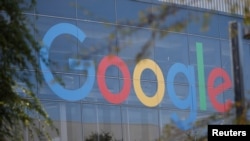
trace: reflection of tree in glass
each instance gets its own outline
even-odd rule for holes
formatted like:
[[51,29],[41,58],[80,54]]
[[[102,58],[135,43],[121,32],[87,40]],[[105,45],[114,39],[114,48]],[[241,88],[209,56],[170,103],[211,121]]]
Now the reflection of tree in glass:
[[[202,141],[206,141],[209,139],[207,138],[208,132],[208,125],[221,125],[238,124],[236,119],[235,118],[235,113],[233,112],[234,110],[227,111],[229,112],[219,114],[217,113],[205,115],[205,116],[198,118],[191,129],[184,131],[180,129],[173,123],[166,124],[162,129],[160,138],[155,141],[158,141]],[[242,124],[249,124],[249,121],[242,121]],[[242,117],[243,119],[245,118],[243,117]]]
[[115,141],[114,137],[111,135],[111,133],[103,131],[102,133],[93,133],[88,137],[87,137],[85,141]]
[[[183,17],[183,18],[172,21],[171,16],[175,16],[178,17],[177,13],[181,11],[181,8],[175,5],[167,4],[168,3],[160,5],[153,6],[152,11],[144,10],[148,12],[140,12],[138,18],[137,22],[129,21],[125,21],[117,26],[117,34],[124,40],[128,38],[132,35],[136,33],[140,30],[145,28],[151,31],[150,36],[142,45],[141,51],[136,54],[135,60],[138,61],[145,58],[148,53],[149,48],[154,47],[154,43],[156,38],[162,38],[168,35],[168,31],[172,31],[179,32],[186,29],[193,21],[198,22],[201,27],[200,31],[204,31],[208,30],[210,21],[214,14],[210,12],[203,12],[199,17],[197,13],[191,13]],[[249,112],[249,109],[245,109],[242,115],[236,118],[234,111],[240,103],[236,103],[229,112],[234,112],[227,115],[229,113],[223,113],[224,117],[216,113],[217,116],[212,115],[203,119],[197,119],[196,125],[194,125],[195,129],[191,129],[187,131],[183,131],[179,129],[174,125],[165,125],[162,132],[162,136],[158,141],[177,141],[181,140],[187,141],[191,141],[195,140],[199,141],[203,141],[207,140],[206,133],[207,125],[212,123],[229,124],[249,124],[249,122],[246,118],[246,113]],[[228,13],[234,14],[240,9],[245,12],[242,16],[245,25],[250,25],[249,6],[250,1],[248,0],[244,1],[245,5],[241,7],[238,5],[236,1],[232,1],[226,0],[224,5],[228,8]],[[117,50],[120,51],[127,46],[118,41],[117,42]],[[131,25],[137,28],[129,28],[133,30],[128,30],[128,28],[124,28],[124,25]],[[196,1],[191,0],[189,5],[193,5]],[[139,39],[134,42],[140,41]],[[209,3],[209,1],[206,2]],[[242,104],[245,105],[245,103]]]
[[[137,13],[137,19],[129,20],[126,19],[118,22],[114,31],[108,36],[109,42],[108,49],[110,54],[116,54],[128,47],[140,42],[144,42],[141,45],[140,51],[136,53],[134,60],[137,62],[147,57],[150,48],[154,47],[155,39],[159,38],[163,38],[168,35],[168,31],[179,32],[186,30],[190,23],[194,21],[199,23],[201,26],[201,31],[209,30],[209,23],[214,12],[205,12],[200,14],[199,17],[197,13],[187,14],[185,16],[185,12],[186,11],[182,12],[180,7],[176,5],[167,3],[163,3],[160,5],[156,4]],[[204,130],[194,131],[186,131],[184,132],[171,125],[166,125],[163,130],[164,137],[159,140],[162,140],[198,140],[202,141],[207,139],[203,136],[197,136],[197,133]],[[225,5],[229,11],[234,14],[238,11],[240,7],[235,0],[234,2],[227,0],[225,0]],[[246,0],[244,6],[242,7],[244,12],[244,22],[247,26],[250,23],[249,0]],[[196,127],[198,129],[206,128],[210,120],[215,120],[211,117],[203,120],[198,119],[198,121]],[[150,31],[150,35],[144,41],[141,37],[140,31],[146,29]],[[183,4],[188,5],[196,5],[196,1],[192,0],[188,1],[183,1]],[[249,121],[245,121],[245,113],[241,118],[242,122],[241,123],[245,124]],[[223,119],[227,118],[232,120],[232,115],[230,118],[224,117]],[[231,121],[227,123],[236,123],[231,120]],[[212,1],[207,1],[208,5]],[[135,38],[136,34],[138,34],[138,38]],[[221,121],[221,119],[216,119],[217,121]],[[132,50],[135,52],[135,49]]]

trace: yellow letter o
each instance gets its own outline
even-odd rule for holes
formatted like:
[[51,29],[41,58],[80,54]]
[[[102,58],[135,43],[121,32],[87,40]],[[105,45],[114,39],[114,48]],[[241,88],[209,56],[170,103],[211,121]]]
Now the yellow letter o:
[[[164,96],[165,88],[165,83],[164,78],[162,72],[160,68],[155,62],[150,59],[144,59],[140,61],[139,61],[135,67],[134,71],[133,76],[134,89],[137,96],[140,101],[146,106],[150,107],[154,107],[158,105],[162,100]],[[141,83],[140,81],[142,72],[146,69],[150,69],[151,70],[155,73],[157,80],[158,85],[157,86],[157,90],[154,96],[150,97],[149,97],[146,95],[144,93],[141,87]]]

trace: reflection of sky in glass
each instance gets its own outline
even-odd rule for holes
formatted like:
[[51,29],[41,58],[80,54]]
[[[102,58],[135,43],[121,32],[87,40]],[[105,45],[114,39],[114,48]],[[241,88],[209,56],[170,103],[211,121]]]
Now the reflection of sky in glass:
[[197,34],[201,35],[217,37],[219,36],[219,32],[218,19],[219,18],[218,15],[208,13],[204,12],[191,11],[190,14],[192,17],[193,18],[191,22],[188,23],[188,33],[193,34]]
[[[118,55],[123,58],[132,59],[134,60],[139,53],[143,52],[143,48],[146,43],[151,40],[151,31],[149,30],[144,29],[128,28],[123,28],[118,31],[118,41],[117,39],[119,50]],[[154,53],[153,52],[153,47],[152,45],[148,47],[144,55],[146,56],[144,57],[141,58],[149,58],[153,57]],[[126,34],[128,33],[132,32],[131,33],[133,34]],[[122,33],[125,32],[127,33]],[[134,51],[131,51],[132,50]]]
[[117,22],[122,24],[135,25],[139,22],[139,19],[140,15],[144,15],[144,14],[152,12],[151,11],[151,4],[145,3],[141,3],[136,1],[124,0],[117,0]]
[[115,21],[115,0],[104,0],[106,1],[100,0],[77,0],[77,18],[79,19],[99,21],[110,22],[114,23]]
[[77,24],[80,29],[85,32],[86,37],[83,43],[78,42],[79,52],[78,51],[79,56],[85,58],[89,58],[93,59],[97,57],[103,57],[103,55],[106,55],[110,53],[111,51],[112,46],[114,46],[115,40],[116,39],[110,39],[110,36],[113,34],[114,30],[114,26],[112,25],[103,24],[87,22],[78,21]]
[[76,0],[62,0],[64,1],[58,0],[37,0],[36,5],[36,13],[38,14],[54,16],[63,17],[72,18],[76,18],[76,8],[75,3],[76,5]]
[[[165,90],[164,97],[160,105],[154,108],[148,108],[143,105],[137,97],[132,82],[130,93],[127,99],[122,103],[118,105],[112,105],[105,99],[101,93],[95,75],[95,83],[90,93],[86,98],[71,105],[66,102],[66,109],[67,121],[75,121],[84,123],[83,130],[89,122],[94,124],[93,131],[101,131],[101,129],[112,129],[114,124],[119,126],[119,136],[122,130],[130,131],[134,130],[129,126],[141,124],[151,124],[163,128],[165,124],[170,123],[170,114],[175,113],[184,119],[190,114],[190,108],[182,110],[178,109],[170,98],[167,89],[169,84],[173,84],[175,89],[176,94],[179,99],[185,99],[188,95],[189,85],[186,77],[182,74],[178,74],[175,78],[174,82],[166,82],[168,72],[171,66],[176,63],[182,63],[187,66],[189,65],[193,66],[195,70],[196,88],[196,99],[198,116],[197,119],[201,118],[216,112],[208,96],[207,89],[205,85],[207,109],[203,111],[200,110],[199,92],[197,68],[197,61],[196,42],[201,42],[203,45],[203,51],[205,70],[205,84],[212,69],[219,67],[225,69],[232,79],[230,54],[228,36],[228,22],[232,20],[239,20],[241,19],[222,14],[220,15],[212,15],[208,31],[200,32],[201,22],[192,21],[183,33],[173,33],[172,29],[167,35],[162,38],[157,37],[154,41],[145,58],[149,58],[155,61],[160,67],[165,79]],[[62,81],[67,89],[75,89],[85,84],[86,73],[69,70],[67,59],[70,57],[79,57],[94,60],[97,69],[100,61],[104,56],[110,53],[110,45],[109,41],[110,34],[114,32],[117,25],[116,24],[121,22],[123,27],[114,34],[110,44],[120,48],[117,55],[123,59],[127,64],[132,78],[136,63],[134,58],[141,51],[142,47],[151,37],[151,29],[135,27],[125,22],[129,20],[136,21],[138,16],[139,11],[147,9],[156,10],[157,5],[132,1],[118,0],[99,1],[75,0],[79,7],[74,7],[66,4],[58,5],[58,9],[54,9],[44,1],[37,1],[41,4],[37,7],[37,13],[41,14],[37,20],[36,25],[39,31],[36,35],[37,40],[41,40],[50,27],[58,23],[66,22],[76,25],[86,34],[86,39],[82,44],[75,39],[66,35],[62,35],[54,41],[50,51],[50,59],[55,60],[58,64],[50,67],[56,71],[54,75],[60,77]],[[55,100],[46,104],[46,108],[53,119],[57,120],[61,119],[59,100],[62,100],[53,93],[46,84],[38,86],[38,94],[40,99],[49,101]],[[106,86],[113,94],[121,91],[124,79],[120,70],[114,66],[110,66],[107,70],[105,77]],[[141,86],[145,94],[150,97],[155,94],[158,83],[153,72],[148,69],[143,72],[141,78]],[[167,25],[191,13],[198,17],[202,17],[204,13],[195,11],[191,12],[187,9],[180,9],[175,16],[171,16],[165,21]],[[248,61],[250,57],[249,46],[248,40],[243,45],[246,47],[244,53],[245,60],[244,70],[246,73],[246,83],[250,77]],[[231,88],[218,96],[217,101],[224,102],[228,99],[233,99],[233,89]],[[89,15],[81,11],[81,7],[86,7],[91,14]],[[222,83],[223,79],[217,79],[215,86]],[[246,85],[246,91],[250,90],[250,86]],[[144,126],[140,126],[139,130],[143,131]],[[121,134],[128,137],[127,132]],[[88,51],[86,57],[84,51]],[[51,5],[55,5],[52,1]],[[131,34],[127,34],[130,30]],[[69,0],[66,2],[73,2]],[[49,15],[53,17],[45,16]]]
[[[205,82],[207,82],[208,77],[210,73],[213,69],[217,67],[221,67],[221,62],[220,47],[219,40],[203,38],[202,37],[190,36],[189,40],[190,60],[191,65],[193,65],[195,70],[197,71],[195,73],[197,76],[198,72],[197,59],[196,44],[197,42],[202,43],[203,49],[204,68],[205,74]],[[196,83],[198,83],[198,77],[196,77]],[[216,82],[217,84],[221,82],[220,78],[219,81]]]
[[[159,65],[161,68],[165,78],[165,82],[167,79],[167,77],[169,69],[171,68],[173,64],[178,63],[183,63],[184,65],[188,65],[189,63],[188,54],[185,52],[188,52],[187,36],[179,34],[169,33],[164,37],[162,38],[158,38],[155,43],[155,60]],[[175,83],[187,83],[186,78],[185,76],[180,73],[175,77]]]

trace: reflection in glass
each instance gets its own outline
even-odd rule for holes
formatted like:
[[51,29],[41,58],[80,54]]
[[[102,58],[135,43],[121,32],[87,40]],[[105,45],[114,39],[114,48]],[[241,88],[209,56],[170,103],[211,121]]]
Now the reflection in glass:
[[122,130],[121,119],[122,119],[121,114],[120,107],[118,106],[104,106],[100,105],[99,107],[98,105],[98,111],[99,127],[99,131],[104,131],[109,133],[117,140],[123,140]]
[[77,0],[77,18],[80,19],[84,19],[98,21],[106,22],[110,22],[114,23],[115,21],[115,0],[104,0],[106,1],[100,0]]
[[79,42],[78,40],[78,54],[80,58],[87,59],[92,59],[96,60],[97,58],[95,57],[100,57],[97,59],[99,59],[105,56],[103,55],[116,54],[115,49],[116,51],[115,46],[116,34],[114,33],[114,29],[115,29],[113,25],[96,23],[92,22],[88,22],[78,21],[77,24],[78,27],[85,33],[86,37],[84,41],[83,42]]
[[[174,131],[175,137],[181,137],[186,133],[196,133],[200,128],[194,125],[191,130],[183,131],[171,122],[171,114],[175,113],[181,119],[186,120],[190,115],[192,106],[197,109],[197,120],[217,112],[213,104],[209,98],[208,89],[217,86],[224,81],[220,78],[216,79],[214,85],[208,85],[207,81],[212,70],[219,67],[224,69],[228,74],[232,81],[231,63],[228,36],[228,22],[234,19],[239,20],[238,18],[221,15],[206,14],[200,11],[191,11],[187,7],[181,8],[174,7],[174,15],[169,16],[164,20],[155,38],[152,38],[152,29],[147,27],[135,26],[139,21],[138,17],[142,17],[148,14],[159,12],[159,5],[152,1],[148,0],[135,1],[131,0],[74,0],[58,1],[38,0],[36,10],[38,18],[35,24],[38,30],[35,36],[42,45],[42,40],[49,28],[58,23],[69,23],[75,25],[83,31],[86,36],[84,41],[80,42],[75,38],[68,35],[61,35],[53,41],[49,54],[51,63],[49,68],[53,70],[56,79],[65,89],[74,90],[82,86],[86,85],[86,78],[89,77],[93,78],[95,82],[89,94],[84,99],[70,103],[68,103],[51,91],[47,83],[43,83],[36,87],[38,90],[38,95],[41,100],[50,100],[48,101],[42,101],[46,109],[60,131],[61,135],[51,132],[52,137],[55,141],[63,139],[70,141],[81,140],[85,140],[92,135],[92,133],[100,134],[104,131],[108,133],[117,140],[132,141],[136,140],[147,141],[152,141],[166,136],[167,127],[171,127],[169,133]],[[109,66],[105,73],[105,81],[101,83],[106,86],[110,93],[116,94],[123,88],[124,80],[131,79],[131,88],[129,92],[129,96],[121,103],[117,105],[113,105],[106,99],[97,82],[101,76],[97,72],[100,62],[105,56],[111,54],[119,56],[126,64],[130,73],[130,78],[124,77],[121,71],[114,65]],[[157,76],[153,70],[146,69],[142,72],[140,82],[141,88],[146,96],[151,97],[156,93],[158,85],[164,83],[165,89],[164,97],[160,104],[152,108],[147,107],[140,101],[135,92],[135,87],[133,83],[133,76],[134,70],[138,61],[145,58],[153,60],[160,68],[166,82],[157,82]],[[194,68],[195,80],[196,84],[189,84],[186,76],[179,72],[174,78],[174,82],[167,82],[168,73],[172,66],[177,63]],[[95,75],[89,76],[87,71],[72,70],[68,62],[69,58],[85,60],[90,60],[94,62],[96,71]],[[200,84],[199,68],[197,46],[197,42],[202,44],[203,53],[199,54],[203,57],[204,69],[204,83]],[[187,18],[190,14],[199,20],[193,21],[189,21],[187,26],[180,31],[176,29],[166,28],[177,22]],[[229,99],[233,100],[233,88],[230,88],[217,96],[217,100],[222,103]],[[169,85],[173,85],[177,100],[172,100],[168,89]],[[246,55],[244,71],[246,72],[246,82],[249,77],[248,68],[249,55]],[[189,94],[190,85],[195,86],[196,90],[195,95]],[[205,101],[200,100],[201,95],[199,90],[204,90],[206,98]],[[244,45],[246,54],[249,54],[248,40]],[[37,80],[34,80],[32,71],[31,76],[31,82],[37,85]],[[185,101],[190,95],[195,99]],[[206,110],[200,107],[206,102]],[[178,100],[186,104],[179,104],[175,104]],[[23,85],[22,81],[17,83]],[[205,19],[207,15],[210,19]],[[35,17],[30,16],[31,20]],[[150,4],[151,1],[156,4]],[[148,42],[149,46],[145,47]],[[98,140],[98,136],[94,139]]]
[[53,140],[61,140],[63,139],[67,141],[78,140],[82,140],[82,130],[80,122],[81,124],[80,104],[74,103],[69,103],[49,102],[43,102],[44,107],[47,112],[53,121],[53,122],[58,130],[59,130],[59,135],[56,134],[55,131],[51,132],[49,131]]
[[160,110],[160,139],[166,141],[164,140],[177,141],[183,140],[183,138],[188,139],[186,138],[191,138],[191,140],[195,140],[192,134],[193,129],[191,129],[184,131],[176,127],[175,123],[173,123],[173,122],[170,117],[171,117],[171,114],[176,113],[180,118],[184,120],[185,118],[189,116],[189,113],[185,111],[175,110],[167,110],[164,109]]
[[[221,67],[221,57],[220,44],[219,40],[204,38],[200,37],[190,36],[189,41],[189,52],[190,64],[194,67],[195,71],[195,74],[198,74],[198,71],[202,71],[202,68],[204,68],[204,75],[205,84],[206,84],[208,77],[210,73],[214,68]],[[201,60],[201,58],[197,59],[199,55],[203,58],[203,62],[204,66],[200,65],[198,67],[198,60]],[[197,76],[196,78],[196,82],[200,87],[201,82],[198,81],[202,79]],[[197,43],[201,45],[202,49],[202,52],[199,52],[198,49]],[[221,83],[221,78],[217,78],[215,84],[216,85],[220,83]]]
[[46,15],[63,17],[74,18],[76,17],[76,0],[62,0],[64,1],[58,0],[37,0],[36,5],[36,13],[39,14]]
[[[187,26],[191,20],[190,21],[191,17],[189,11],[183,8],[175,6],[172,4],[164,4],[161,2],[158,4],[156,4],[152,6],[152,11],[154,16],[155,15],[161,18],[161,19],[154,20],[158,22],[159,26],[158,28],[161,30],[167,31],[182,32],[187,32]],[[157,3],[157,1],[153,1],[153,3]],[[164,19],[163,16],[163,12],[164,14]]]
[[44,82],[43,83],[39,85],[38,90],[38,97],[44,99],[62,99],[57,96],[61,94],[57,94],[55,93],[50,89],[49,84],[52,88],[53,86],[53,84],[58,83],[63,87],[66,89],[72,90],[79,89],[80,80],[80,76],[76,74],[70,74],[54,73],[54,76],[55,80],[48,84]]
[[249,62],[250,58],[250,50],[249,46],[250,48],[249,44],[248,44],[245,42],[243,42],[243,48],[244,52],[243,57],[244,55],[243,59],[244,58],[243,68],[245,87],[244,85],[245,91],[245,96],[246,94],[249,98],[250,94],[250,87],[249,83],[250,77],[250,70],[249,72],[250,68]]
[[219,37],[219,26],[218,20],[219,22],[219,17],[218,15],[206,12],[194,11],[189,11],[189,12],[192,17],[192,18],[188,24],[188,32],[191,34],[205,35],[206,36]]
[[117,22],[120,24],[132,25],[136,25],[143,26],[137,23],[144,23],[146,19],[147,21],[148,19],[147,15],[152,12],[152,8],[151,4],[147,3],[144,3],[136,1],[128,0],[118,0],[116,1],[117,17]]
[[[190,87],[187,85],[183,85],[175,84],[174,87],[175,92],[174,90],[174,92],[176,96],[180,101],[183,100],[185,101],[186,98],[190,96],[188,95],[196,96],[189,93],[189,91]],[[173,99],[170,99],[169,94],[167,90],[168,89],[168,85],[171,85],[167,83],[166,84],[166,90],[163,101],[161,102],[160,106],[163,107],[174,109],[179,108],[175,106],[173,102]],[[186,108],[186,110],[189,110],[193,104],[191,103],[190,102],[189,107]],[[194,106],[196,106],[195,104]]]
[[222,68],[226,70],[228,73],[233,83],[233,79],[232,64],[232,59],[231,61],[232,56],[230,44],[228,40],[225,40],[221,41],[221,54],[222,64]]
[[123,107],[122,110],[123,126],[124,140],[150,140],[148,141],[159,139],[158,111],[157,109],[136,108],[124,107]]
[[[90,138],[92,134],[100,135],[100,134],[104,133],[108,133],[114,138],[117,140],[123,140],[122,134],[121,121],[121,116],[120,109],[118,106],[98,105],[87,104],[83,104],[83,110],[82,108],[83,113],[82,117],[83,123],[83,129],[84,139]],[[98,138],[100,137],[96,136],[96,140],[98,140]]]
[[[155,60],[158,64],[160,67],[163,74],[165,78],[166,83],[167,81],[167,76],[170,68],[176,63],[181,63],[187,66],[188,64],[189,66],[188,49],[188,42],[187,37],[186,35],[170,33],[167,33],[166,36],[162,37],[158,37],[155,43],[155,52],[154,57],[155,55]],[[187,80],[185,76],[180,73],[177,73],[179,74],[175,76],[175,81],[169,83],[187,83]]]
[[[69,58],[76,58],[77,56],[77,39],[74,37],[67,34],[61,34],[54,40],[49,48],[50,48],[49,53],[49,63],[50,69],[54,72],[75,72],[80,73],[69,68]],[[51,18],[43,17],[39,17],[36,24],[37,24],[37,29],[38,31],[36,37],[37,35],[37,39],[40,44],[45,47],[43,41],[43,39],[48,30],[53,26],[60,23],[67,23],[71,24],[76,25],[76,22],[70,20],[66,20]]]

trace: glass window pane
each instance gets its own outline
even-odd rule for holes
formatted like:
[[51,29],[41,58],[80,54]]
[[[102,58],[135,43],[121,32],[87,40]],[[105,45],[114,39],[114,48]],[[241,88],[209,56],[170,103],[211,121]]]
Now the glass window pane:
[[[172,122],[171,117],[172,114],[176,114],[181,120],[185,120],[189,115],[189,113],[185,111],[175,110],[167,110],[164,109],[160,110],[160,140],[166,140],[177,141],[181,140],[186,139],[189,137],[191,138],[191,136],[190,136],[193,130],[192,129],[186,130],[184,130],[179,127],[174,123]],[[194,138],[190,140],[195,140]]]
[[107,55],[116,52],[113,52],[113,48],[115,44],[115,29],[113,25],[101,24],[97,23],[87,22],[78,21],[77,24],[79,28],[83,31],[86,36],[84,41],[82,43],[78,41],[79,47],[78,45],[79,49],[78,55],[82,58],[90,59],[88,58],[96,59],[94,58],[98,56],[100,57],[104,57],[104,55]]
[[[95,83],[94,83],[92,88],[89,94],[87,94],[87,96],[83,99],[82,100],[90,102],[90,101],[92,102],[97,101],[102,102],[106,102],[104,98],[100,92],[99,87],[97,83],[96,78],[95,76],[87,76],[89,77],[93,77],[89,79],[95,79]],[[87,79],[86,75],[81,75],[80,78],[80,87],[84,87],[82,86],[86,85],[86,79]]]
[[[143,105],[142,101],[141,103],[137,96],[134,89],[134,85],[131,85],[131,89],[129,94],[124,103],[129,105],[133,105],[144,106],[146,105]],[[124,87],[123,86],[123,81],[125,80],[121,79],[120,82],[120,88]],[[131,81],[132,83],[132,80]]]
[[76,16],[76,0],[62,0],[64,1],[58,0],[37,0],[36,3],[36,13],[39,14],[53,16],[66,17],[71,18],[75,18]]
[[196,34],[208,36],[219,37],[219,22],[218,24],[219,19],[218,15],[212,14],[207,12],[191,11],[190,12],[190,16],[194,17],[193,18],[192,20],[191,18],[191,22],[188,22],[188,32],[192,34]]
[[243,42],[243,53],[244,51],[243,58],[244,58],[243,65],[244,80],[245,84],[244,87],[245,91],[245,95],[248,95],[249,98],[250,95],[249,93],[250,89],[249,81],[250,79],[250,71],[249,73],[250,67],[249,63],[250,57],[250,44],[248,44],[245,42]]
[[144,26],[148,26],[148,24],[144,25],[143,24],[147,23],[146,20],[148,19],[147,15],[150,15],[151,11],[152,13],[152,8],[151,4],[147,3],[140,2],[131,0],[118,0],[116,1],[117,7],[116,5],[117,13],[117,22],[121,24],[131,25]]
[[121,118],[122,120],[120,108],[119,106],[114,106],[98,105],[98,117],[99,133],[105,132],[103,133],[109,133],[111,137],[116,140],[123,140],[122,129]]
[[[153,44],[146,45],[150,42],[152,42],[155,40],[151,38],[152,36],[152,31],[150,30],[133,28],[125,27],[118,29],[118,44],[119,50],[118,55],[122,57],[122,58],[139,59],[149,58],[153,58],[154,55]],[[141,58],[137,58],[140,57],[139,54],[142,54]]]
[[225,40],[221,41],[221,52],[222,64],[222,68],[227,72],[229,76],[231,81],[233,82],[233,78],[232,65],[232,54],[230,44],[228,40]]
[[[83,132],[83,136],[85,140],[90,137],[91,137],[92,134],[98,134],[99,130],[98,132],[98,118],[97,105],[87,104],[83,104],[82,107],[82,118]],[[95,139],[94,137],[94,140],[98,140],[97,136]]]
[[[118,68],[121,67],[122,64],[121,64],[118,66],[119,65],[114,65],[110,63],[106,69],[105,72],[101,71],[99,72],[105,73],[103,74],[107,77],[118,77],[119,75],[120,70],[121,72],[121,68]],[[100,70],[104,70],[102,69],[105,64],[105,63],[100,64],[102,63],[100,62],[104,60],[102,59],[106,59],[111,62],[112,60],[112,55],[108,56],[102,56],[98,57],[100,56],[95,57],[95,59],[92,59],[96,62],[96,76],[98,76],[99,75],[97,71]]]
[[[174,100],[173,102],[173,98],[172,100],[169,95],[172,94],[170,95],[175,95],[177,99],[179,99],[181,101],[186,101],[188,97],[192,96],[191,97],[191,100],[193,96],[196,96],[194,95],[189,93],[189,91],[190,87],[186,85],[182,85],[170,83],[166,83],[165,89],[165,93],[164,98],[160,104],[161,107],[165,107],[173,109],[175,109],[179,107],[176,107],[180,105],[175,105]],[[168,90],[170,85],[174,85],[173,88],[174,86],[174,91],[170,93]],[[193,104],[193,102],[191,101],[186,109],[187,110],[189,110]],[[198,105],[193,105],[196,106]]]
[[[157,82],[142,81],[140,82],[141,84],[141,88],[146,96],[148,97],[152,97],[155,96],[155,95],[157,91],[157,86],[158,86]],[[163,82],[158,82],[161,83]]]
[[[189,16],[189,11],[183,8],[178,7],[171,4],[167,4],[159,3],[161,4],[157,4],[153,5],[152,12],[153,10],[153,15],[162,18],[160,19],[156,19],[159,21],[156,21],[159,25],[158,29],[168,31],[183,32],[187,32],[187,25],[190,20],[191,16]],[[164,13],[164,17],[163,15]]]
[[64,139],[71,140],[82,140],[82,136],[81,119],[81,115],[80,104],[72,103],[67,103],[51,102],[47,102],[43,101],[43,104],[45,109],[49,115],[56,127],[59,131],[59,135],[53,132],[48,132],[51,134],[52,138],[52,140],[60,140]]
[[[196,92],[197,109],[197,111],[202,112],[219,112],[218,109],[219,106],[213,101],[212,100],[210,97],[210,96],[215,96],[215,98],[217,102],[222,104],[225,103],[224,96],[225,98],[225,94],[224,93],[226,90],[222,92],[217,94],[216,97],[215,94],[215,93],[210,92],[209,94],[208,89],[214,89],[218,86],[215,85],[214,87],[210,86],[205,87],[201,86],[197,87]],[[199,91],[200,89],[205,90],[205,97],[203,97],[201,93]]]
[[[49,48],[49,58],[48,56],[49,62],[49,68],[54,72],[78,72],[76,71],[71,69],[69,63],[69,58],[76,58],[77,56],[77,38],[73,37],[68,34],[62,34],[58,36],[52,41],[52,42],[51,46],[47,48]],[[57,19],[55,18],[39,17],[36,24],[38,32],[37,33],[37,40],[45,47],[47,46],[43,44],[43,39],[45,35],[49,30],[51,28],[56,25],[60,23],[66,23],[74,25],[76,25],[76,21]],[[74,32],[77,33],[77,31]]]
[[114,23],[115,21],[115,1],[113,0],[104,0],[106,1],[100,0],[78,0],[77,3],[77,15],[78,19],[84,19],[98,21],[110,22]]
[[[53,79],[51,83],[46,83],[44,80],[43,83],[39,85],[38,90],[38,97],[44,99],[48,99],[46,98],[53,99],[63,99],[59,97],[60,93],[56,93],[51,90],[49,86],[49,84],[52,88],[55,83],[59,83],[64,89],[72,90],[79,89],[80,77],[79,75],[67,74],[58,73],[54,73],[54,82]],[[45,74],[46,76],[46,73]]]
[[[108,92],[109,94],[113,94],[115,95],[120,92],[119,89],[120,89],[119,86],[119,80],[116,78],[111,78],[105,77],[105,82],[101,82],[103,83],[99,85],[105,85],[105,86],[108,91],[107,91],[103,89],[99,86],[98,85],[100,93],[98,93],[106,96],[107,96]],[[97,79],[99,79],[98,77]]]
[[[194,68],[196,76],[196,82],[200,87],[202,84],[203,83],[198,81],[203,79],[201,78],[199,78],[198,75],[198,71],[202,72],[203,67],[204,69],[204,79],[206,84],[211,71],[216,68],[220,68],[221,66],[221,61],[220,44],[219,40],[205,38],[199,37],[190,36],[189,40],[189,44],[190,62],[191,64]],[[221,83],[221,78],[217,78],[215,82],[215,86]],[[203,52],[199,52],[201,48]],[[203,61],[203,62],[200,61],[204,60]],[[199,60],[200,62],[200,63],[198,62]],[[204,66],[202,65],[203,63],[204,65]]]
[[[173,65],[177,63],[181,63],[185,65],[187,65],[189,64],[188,43],[187,36],[185,35],[171,33],[167,33],[166,31],[166,36],[162,37],[158,37],[155,43],[155,54],[154,54],[156,62],[157,62],[160,67],[165,79],[165,82],[167,82],[167,79],[168,73],[170,69]],[[175,83],[187,83],[187,80],[185,76],[181,74],[179,74],[175,76],[174,84]]]
[[87,104],[83,104],[83,124],[84,138],[85,140],[89,139],[96,140],[101,140],[103,134],[107,134],[115,140],[123,140],[122,133],[121,118],[121,114],[120,109],[118,106],[98,105]]
[[[130,72],[131,76],[131,78],[135,68],[137,62],[143,59],[149,59],[153,60],[154,56],[154,50],[152,42],[154,42],[154,41],[151,37],[151,31],[149,30],[140,29],[128,28],[121,28],[119,32],[117,44],[119,50],[118,55],[126,64]],[[155,76],[153,74],[152,70],[147,70],[143,71],[142,79],[153,80],[155,80]],[[120,76],[122,75],[121,73]],[[146,75],[149,74],[151,75]]]
[[159,127],[158,122],[159,124],[158,115],[158,110],[156,109],[151,109],[130,107],[128,108],[124,107],[123,109],[122,107],[123,126],[124,140],[155,140],[159,138]]

